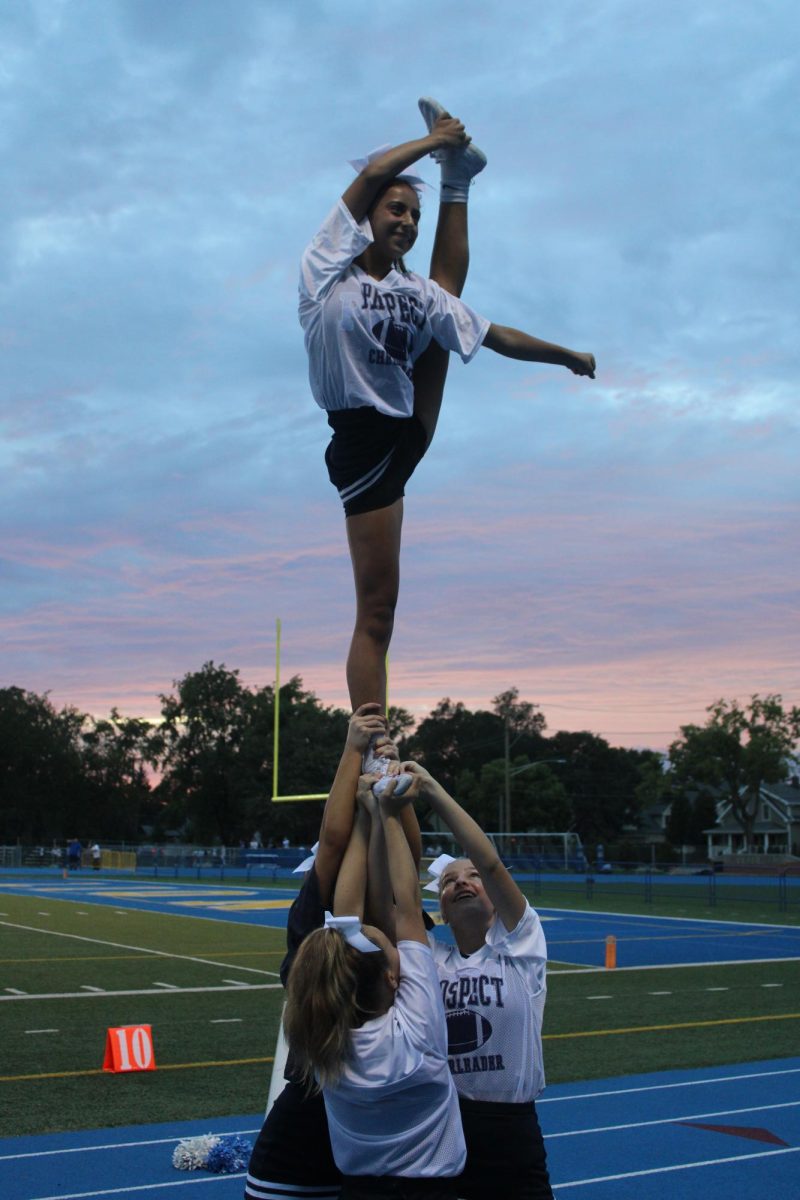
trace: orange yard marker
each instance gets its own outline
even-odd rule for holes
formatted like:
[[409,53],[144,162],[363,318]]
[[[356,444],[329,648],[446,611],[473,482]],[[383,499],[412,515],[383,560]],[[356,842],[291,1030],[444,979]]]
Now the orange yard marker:
[[152,1070],[156,1069],[151,1028],[149,1024],[108,1028],[107,1033],[103,1070],[116,1073]]
[[605,958],[605,968],[610,970],[615,969],[617,965],[616,952],[616,936],[610,935],[606,937]]

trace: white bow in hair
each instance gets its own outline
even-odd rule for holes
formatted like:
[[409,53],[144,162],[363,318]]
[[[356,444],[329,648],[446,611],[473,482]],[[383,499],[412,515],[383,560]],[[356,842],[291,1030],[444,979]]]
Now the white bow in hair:
[[[360,157],[348,161],[349,165],[359,174],[368,164],[385,153],[393,147],[389,144],[385,144]],[[416,190],[430,186],[422,177],[408,170],[403,170],[396,177],[407,182]]]
[[452,856],[443,852],[429,864],[428,871],[432,878],[429,882],[422,886],[424,890],[439,894],[439,880],[443,871],[448,865],[457,860]]
[[317,851],[319,847],[319,842],[316,842],[312,847],[310,856],[306,858],[294,869],[292,873],[297,874],[304,873],[309,870],[315,861]]
[[357,950],[363,953],[379,952],[380,948],[367,938],[362,932],[362,924],[358,916],[335,916],[326,910],[323,927],[338,930],[347,942]]

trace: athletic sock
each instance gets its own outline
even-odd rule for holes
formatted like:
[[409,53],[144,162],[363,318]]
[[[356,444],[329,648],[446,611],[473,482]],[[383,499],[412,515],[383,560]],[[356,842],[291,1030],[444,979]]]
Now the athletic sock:
[[440,202],[467,203],[469,189],[472,179],[483,170],[487,164],[486,155],[472,143],[466,146],[443,151],[439,160],[441,169]]

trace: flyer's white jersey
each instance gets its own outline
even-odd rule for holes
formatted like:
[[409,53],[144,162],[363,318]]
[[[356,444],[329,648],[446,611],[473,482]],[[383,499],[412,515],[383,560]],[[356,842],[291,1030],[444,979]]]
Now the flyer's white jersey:
[[299,315],[308,354],[311,390],[319,406],[328,411],[370,405],[389,416],[410,417],[413,411],[413,366],[433,338],[448,351],[455,351],[468,363],[483,342],[490,323],[434,282],[412,273],[405,275],[395,269],[378,282],[353,262],[374,240],[368,219],[357,222],[340,199],[302,256],[299,289]]
[[438,995],[438,977],[429,948],[421,942],[402,941],[397,944],[400,957],[400,981],[393,1006],[385,1013],[351,1032],[351,1057],[337,1085],[323,1089],[333,1153],[337,1166],[346,1175],[457,1176],[463,1168],[466,1154],[456,1092],[447,1061],[447,1034]]
[[438,971],[448,1030],[448,1060],[459,1095],[477,1100],[518,1103],[534,1100],[545,1087],[541,1034],[546,992],[546,941],[538,914],[528,905],[517,927],[509,933],[497,916],[486,935],[485,945],[469,956],[462,956],[456,946],[449,946],[428,934]]

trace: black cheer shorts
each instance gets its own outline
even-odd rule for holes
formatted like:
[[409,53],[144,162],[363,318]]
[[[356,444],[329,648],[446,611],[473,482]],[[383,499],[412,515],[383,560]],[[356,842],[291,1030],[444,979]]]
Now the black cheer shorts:
[[423,456],[427,445],[427,436],[421,421],[415,416],[404,418],[391,417],[370,406],[328,412],[328,422],[334,432],[324,455],[330,480],[337,489],[344,506],[345,516],[351,516],[389,506],[404,495],[405,485]]
[[458,1196],[466,1200],[486,1200],[490,1197],[501,1197],[505,1200],[553,1200],[546,1160],[545,1147],[534,1103],[510,1103],[479,1101],[458,1097],[467,1151],[467,1159],[464,1171],[458,1180]]
[[255,1144],[249,1165],[245,1190],[247,1200],[325,1200],[337,1200],[340,1194],[341,1176],[333,1159],[323,1098],[319,1093],[309,1095],[302,1084],[290,1080],[269,1112]]

